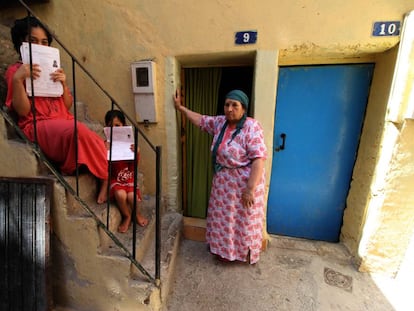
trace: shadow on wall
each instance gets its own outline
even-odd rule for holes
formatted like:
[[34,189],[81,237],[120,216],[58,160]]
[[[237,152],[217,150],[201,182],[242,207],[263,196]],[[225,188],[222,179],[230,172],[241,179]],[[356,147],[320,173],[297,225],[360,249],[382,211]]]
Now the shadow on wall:
[[[17,7],[21,6],[21,5],[18,0],[10,0],[6,1],[0,2],[0,8],[8,8]],[[46,3],[50,2],[50,0],[26,0],[24,1],[28,6],[36,4]]]
[[7,91],[7,87],[4,75],[6,71],[8,66],[18,60],[18,54],[14,51],[13,44],[10,38],[10,28],[4,25],[0,25],[0,45],[2,49],[0,53],[0,104],[3,104],[5,102]]

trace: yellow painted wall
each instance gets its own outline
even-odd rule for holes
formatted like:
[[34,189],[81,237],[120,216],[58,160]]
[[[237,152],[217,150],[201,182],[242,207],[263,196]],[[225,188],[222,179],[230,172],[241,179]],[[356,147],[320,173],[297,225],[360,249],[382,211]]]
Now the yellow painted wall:
[[[341,239],[345,241],[349,249],[357,250],[362,234],[362,228],[365,224],[365,220],[368,207],[373,198],[377,197],[376,191],[372,185],[375,185],[376,171],[380,157],[381,147],[385,129],[388,97],[391,87],[394,68],[398,50],[396,47],[384,53],[377,55],[374,75],[364,123],[357,158],[355,163],[350,192],[347,199],[347,207],[344,213],[344,223],[341,233]],[[380,180],[383,178],[378,176]]]
[[0,126],[0,177],[32,177],[38,175],[38,169],[37,160],[34,154],[28,150],[25,143],[21,142],[13,141],[9,140],[7,137],[6,123],[1,119]]
[[[131,83],[130,62],[152,58],[157,64],[157,99],[158,124],[141,128],[154,144],[163,146],[163,195],[169,207],[174,208],[178,206],[179,178],[177,120],[171,101],[172,94],[180,82],[179,76],[181,67],[249,63],[255,66],[254,88],[255,116],[265,126],[267,149],[272,150],[275,97],[278,65],[372,61],[376,62],[373,85],[344,219],[344,224],[341,239],[356,257],[363,261],[381,240],[373,246],[366,243],[361,251],[360,244],[373,202],[379,191],[384,203],[394,200],[399,195],[392,195],[395,182],[386,183],[386,189],[372,191],[373,178],[378,175],[378,162],[382,159],[379,153],[384,140],[388,99],[398,47],[399,37],[371,37],[373,22],[378,21],[403,20],[403,15],[414,8],[412,0],[341,1],[331,0],[310,1],[272,0],[257,1],[237,0],[192,1],[188,0],[167,1],[107,0],[78,0],[66,1],[52,0],[47,4],[35,5],[32,10],[46,23],[82,64],[123,108],[130,116],[135,115]],[[88,105],[90,115],[101,122],[105,112],[109,107],[109,101],[97,93],[80,72],[76,74],[79,82],[77,89],[78,99]],[[150,192],[154,192],[154,179],[148,177],[154,172],[153,154],[144,144],[141,149],[146,189]],[[240,46],[234,44],[234,32],[245,30],[257,30],[258,39],[256,44]],[[10,9],[0,12],[0,22],[9,25],[14,18],[24,16],[25,10]],[[67,57],[62,56],[66,71],[70,72],[71,65]],[[266,164],[269,185],[272,156]],[[394,149],[404,153],[411,146],[406,145]],[[408,164],[406,160],[392,163],[396,167]],[[402,127],[398,124],[396,137]],[[405,128],[408,132],[411,125],[407,123]],[[408,206],[408,202],[397,201]]]
[[389,165],[384,172],[384,180],[380,183],[386,186],[382,189],[376,189],[377,194],[380,198],[380,204],[377,205],[375,201],[371,203],[368,212],[372,212],[363,233],[364,235],[359,248],[359,253],[362,259],[361,271],[382,271],[394,275],[397,273],[414,232],[414,209],[413,205],[414,199],[414,194],[413,190],[414,182],[414,120],[407,119],[398,130],[393,124],[389,124],[392,139],[395,139],[394,147],[391,151],[392,155]]
[[[122,1],[100,0],[51,1],[45,4],[31,6],[37,16],[44,20],[62,42],[121,106],[129,115],[134,116],[134,109],[131,82],[130,63],[141,59],[154,59],[157,64],[157,108],[160,124],[143,130],[156,145],[165,145],[165,120],[173,117],[165,106],[170,105],[170,95],[165,92],[167,84],[171,81],[165,70],[167,56],[194,55],[206,55],[210,53],[230,53],[264,51],[280,51],[281,61],[308,62],[313,58],[322,59],[359,56],[382,51],[396,45],[398,37],[377,38],[371,36],[373,22],[381,20],[402,20],[402,15],[414,6],[410,0],[391,2],[386,0],[371,2],[348,1],[344,2],[327,0],[319,1],[261,1],[252,5],[251,1],[197,1],[184,0],[178,1],[146,1],[126,0]],[[95,92],[93,86],[83,80],[81,72],[76,74],[80,85],[77,90],[77,99],[87,103],[91,116],[101,122],[110,102]],[[234,44],[234,32],[243,30],[257,30],[259,39],[255,45],[238,46]],[[13,9],[0,13],[2,20],[10,23],[16,16],[24,16],[25,10]],[[153,169],[151,162],[145,163],[147,157],[142,156],[143,167],[148,167],[148,172]],[[70,71],[71,64],[64,60],[65,71]],[[256,94],[261,93],[260,85],[256,85]],[[144,146],[143,155],[149,152]],[[223,62],[229,62],[231,54]],[[147,189],[153,189],[153,185],[149,184]]]

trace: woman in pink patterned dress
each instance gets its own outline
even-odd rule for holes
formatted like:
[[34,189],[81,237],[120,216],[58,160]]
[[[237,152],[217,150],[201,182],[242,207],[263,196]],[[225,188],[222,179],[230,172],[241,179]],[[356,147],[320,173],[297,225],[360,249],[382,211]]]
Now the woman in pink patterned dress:
[[262,235],[264,216],[264,209],[265,179],[264,164],[267,154],[262,128],[258,121],[247,116],[247,111],[249,100],[246,94],[239,90],[234,90],[225,95],[224,116],[206,116],[190,110],[181,104],[181,94],[178,89],[174,97],[175,108],[180,111],[196,126],[214,136],[211,148],[214,168],[214,173],[208,209],[206,238],[211,253],[217,255],[220,260],[227,261],[240,261],[255,264],[259,259],[262,243]]

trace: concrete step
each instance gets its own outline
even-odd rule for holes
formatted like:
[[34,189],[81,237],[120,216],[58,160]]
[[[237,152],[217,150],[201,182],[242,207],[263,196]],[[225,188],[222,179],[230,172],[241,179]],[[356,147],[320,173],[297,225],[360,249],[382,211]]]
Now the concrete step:
[[[168,211],[162,216],[161,223],[161,250],[160,254],[161,262],[160,271],[161,291],[160,296],[162,304],[166,301],[170,288],[173,283],[177,256],[181,239],[183,224],[183,216],[175,211]],[[154,260],[155,252],[155,236],[151,241],[150,245],[142,261],[142,265],[151,275],[155,275],[155,264]],[[137,278],[137,274],[132,277]]]
[[[56,225],[55,238],[51,241],[54,245],[53,254],[60,259],[54,274],[54,286],[58,293],[70,293],[69,297],[56,295],[56,301],[60,308],[85,309],[98,307],[90,298],[96,295],[96,300],[102,301],[102,296],[107,303],[116,304],[121,311],[127,306],[137,310],[161,310],[162,300],[167,299],[161,295],[168,293],[174,269],[175,257],[177,253],[182,225],[182,215],[175,212],[166,212],[162,214],[161,259],[161,284],[159,288],[149,281],[145,275],[135,267],[125,255],[124,251],[115,244],[102,229],[98,228],[95,219],[56,181],[54,197],[53,221]],[[150,196],[144,196],[141,206],[143,214],[149,219],[149,224],[145,227],[136,226],[136,259],[152,277],[155,277],[155,198]],[[93,176],[86,174],[79,177],[79,193],[81,197],[97,215],[102,222],[106,223],[107,204],[99,205],[95,203],[97,185]],[[120,213],[114,204],[109,205],[109,229],[112,233],[125,247],[132,252],[132,244],[133,226],[124,234],[116,232],[121,219]],[[64,177],[72,187],[75,182],[75,177]],[[113,292],[114,288],[110,284],[119,284],[116,296]]]
[[[85,201],[101,222],[105,224],[118,240],[132,252],[133,236],[133,223],[126,233],[119,233],[117,229],[122,220],[122,217],[117,206],[113,202],[101,204],[96,204],[97,184],[96,179],[90,174],[81,174],[79,180],[78,185],[80,198]],[[155,212],[155,201],[154,197],[146,195],[140,203],[141,212],[148,218],[149,222],[146,227],[142,227],[136,224],[136,260],[141,260],[149,244],[149,240],[152,238],[155,224],[154,216]],[[100,255],[124,256],[124,253],[106,233],[103,229],[99,228],[100,244]],[[93,217],[72,195],[67,194],[67,205],[68,215],[73,218]],[[65,178],[72,188],[76,188],[76,177],[70,176]],[[109,217],[107,216],[109,210]]]
[[[98,226],[96,220],[66,190],[55,178],[52,195],[50,199],[51,204],[50,267],[48,273],[53,293],[53,300],[57,310],[161,310],[162,302],[169,291],[172,276],[174,272],[175,260],[180,239],[182,219],[180,214],[173,212],[162,212],[161,263],[161,283],[157,286],[148,280],[142,272],[137,269],[125,255]],[[96,214],[99,220],[105,223],[109,210],[109,229],[115,237],[128,247],[132,242],[132,227],[124,234],[117,233],[117,228],[121,220],[120,213],[115,205],[96,204],[97,181],[91,174],[81,174],[79,181],[79,188],[80,196]],[[150,220],[149,224],[144,228],[137,226],[137,247],[136,258],[148,272],[151,276],[155,277],[155,202],[152,196],[144,196],[142,207],[144,213]],[[28,145],[5,138],[7,146],[15,145],[33,158],[33,167],[31,175],[35,174],[54,178],[49,172],[47,167],[38,161],[31,151]],[[65,180],[74,188],[76,188],[75,176],[65,176]],[[1,121],[0,128],[5,123]],[[166,205],[161,201],[161,206]]]
[[[155,222],[155,198],[150,196],[145,196],[140,205],[141,211],[149,221],[147,226],[142,227],[137,224],[135,225],[136,251],[136,260],[141,261],[148,249],[151,242],[154,238]],[[117,229],[121,219],[120,213],[116,207],[118,220],[111,222],[116,225],[110,227],[112,232],[120,242],[131,250],[132,250],[133,240],[133,233],[134,225],[132,224],[126,233],[119,233]],[[123,252],[120,248],[116,246],[114,242],[108,238],[105,232],[101,229],[99,229],[102,243],[101,248],[102,254],[114,256],[123,256]],[[106,212],[103,212],[104,217],[106,217]],[[115,213],[112,209],[111,211]]]

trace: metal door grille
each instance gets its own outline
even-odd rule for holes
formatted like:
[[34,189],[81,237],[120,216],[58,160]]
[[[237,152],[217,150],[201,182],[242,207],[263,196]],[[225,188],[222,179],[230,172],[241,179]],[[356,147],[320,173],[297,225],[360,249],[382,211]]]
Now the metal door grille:
[[1,295],[0,304],[0,310],[18,311],[23,310],[46,310],[50,309],[52,299],[51,298],[47,277],[49,258],[49,215],[52,184],[51,179],[30,179],[4,178],[0,177],[0,239],[1,243],[0,258],[0,291]]

